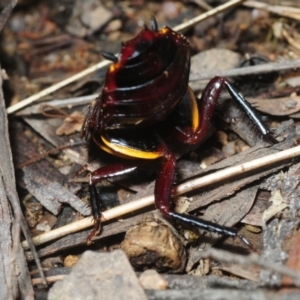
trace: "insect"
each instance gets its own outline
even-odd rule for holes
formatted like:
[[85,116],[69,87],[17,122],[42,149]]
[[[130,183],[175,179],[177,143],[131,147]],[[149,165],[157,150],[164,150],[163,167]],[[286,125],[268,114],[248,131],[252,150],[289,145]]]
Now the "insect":
[[159,165],[155,187],[155,205],[166,218],[179,221],[195,227],[229,236],[238,237],[250,247],[249,242],[234,229],[203,220],[193,216],[179,213],[173,211],[173,204],[171,200],[173,179],[176,165],[176,158],[163,138],[167,135],[184,144],[194,145],[200,143],[207,133],[221,90],[226,88],[231,96],[245,112],[247,116],[268,142],[273,143],[278,142],[251,106],[226,78],[216,77],[211,80],[203,92],[201,99],[197,99],[188,85],[190,66],[190,46],[184,36],[167,27],[159,29],[156,20],[152,17],[151,24],[151,29],[146,28],[134,38],[124,43],[119,58],[109,53],[103,53],[104,57],[112,61],[112,65],[108,69],[103,90],[90,108],[83,126],[82,133],[86,139],[91,138],[103,150],[113,155],[126,158],[123,163],[117,163],[105,166],[91,173],[89,185],[90,199],[94,220],[94,227],[87,240],[90,244],[93,237],[100,231],[101,207],[95,184],[103,180],[121,176],[127,176],[134,172],[144,169],[147,163],[157,161]]

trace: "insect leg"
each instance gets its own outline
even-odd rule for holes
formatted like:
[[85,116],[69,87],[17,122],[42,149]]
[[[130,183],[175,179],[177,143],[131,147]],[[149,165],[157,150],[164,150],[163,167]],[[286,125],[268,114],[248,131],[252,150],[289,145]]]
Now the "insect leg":
[[236,237],[240,238],[241,241],[254,251],[256,251],[251,243],[243,236],[237,233],[235,229],[230,227],[224,226],[208,221],[189,215],[177,213],[175,212],[171,212],[170,211],[169,216],[179,221],[187,224],[190,226],[202,229],[211,232],[215,232],[225,236]]
[[101,217],[102,203],[101,199],[98,194],[95,184],[103,180],[108,179],[121,179],[125,178],[135,172],[144,167],[145,163],[144,161],[140,161],[134,160],[136,161],[129,161],[122,163],[118,163],[110,165],[105,166],[98,169],[91,173],[89,185],[90,199],[91,206],[94,219],[94,227],[87,239],[87,244],[92,244],[92,238],[98,234],[101,230]]
[[242,110],[246,113],[248,117],[260,132],[266,140],[268,140],[271,144],[275,144],[279,142],[275,139],[267,125],[263,122],[260,116],[251,105],[242,95],[243,94],[239,93],[227,79],[219,77],[219,78],[223,80],[224,84],[232,98],[233,99],[235,100]]
[[155,186],[155,202],[156,206],[165,216],[169,218],[186,224],[190,226],[202,229],[207,231],[214,232],[227,236],[235,237],[239,237],[243,243],[245,243],[250,249],[255,250],[251,243],[243,236],[238,234],[236,230],[232,228],[224,226],[192,216],[191,215],[178,213],[173,211],[173,204],[171,199],[172,193],[172,186],[173,178],[175,173],[176,161],[174,154],[170,152],[166,148],[162,158],[162,166],[157,178]]
[[171,199],[172,191],[172,184],[175,171],[176,161],[175,157],[171,152],[165,151],[162,159],[162,166],[157,178],[155,188],[155,202],[156,206],[166,217],[197,228],[212,232],[216,232],[222,235],[234,237],[239,237],[243,243],[245,243],[249,248],[254,249],[251,243],[243,236],[238,234],[236,230],[232,228],[224,226],[192,216],[191,215],[178,213],[173,211],[173,207]]
[[198,102],[190,88],[188,88],[183,100],[189,108],[189,114],[190,124],[179,129],[177,135],[179,140],[185,143],[193,145],[197,144],[203,140],[209,128],[211,119],[214,113],[221,92],[223,88],[227,89],[231,96],[245,112],[250,120],[257,128],[267,141],[273,144],[278,142],[271,133],[270,129],[268,127],[261,119],[259,115],[255,110],[233,86],[226,78],[220,77],[214,77],[207,85],[202,94],[201,98]]

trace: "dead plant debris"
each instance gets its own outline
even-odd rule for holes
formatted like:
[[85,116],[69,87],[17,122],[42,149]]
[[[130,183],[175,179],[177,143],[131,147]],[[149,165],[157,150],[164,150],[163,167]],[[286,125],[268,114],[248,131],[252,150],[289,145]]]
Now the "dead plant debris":
[[[19,2],[14,10],[15,1],[7,1],[8,5],[0,4],[0,59],[4,98],[0,90],[1,110],[4,115],[4,99],[9,116],[11,147],[6,132],[5,118],[1,118],[1,138],[8,152],[1,151],[1,229],[5,233],[0,245],[7,253],[0,261],[13,263],[20,272],[19,278],[0,264],[0,299],[34,299],[50,298],[63,299],[74,299],[74,293],[86,297],[93,290],[95,298],[116,299],[199,299],[233,299],[243,299],[251,292],[251,298],[300,299],[299,230],[299,179],[300,54],[300,6],[298,1],[244,1],[115,1],[109,0],[37,1],[24,0]],[[235,228],[250,241],[258,253],[253,253],[238,240],[187,228],[179,224],[171,225],[154,210],[153,197],[155,166],[140,176],[116,182],[110,181],[98,184],[105,206],[102,231],[91,247],[84,244],[93,220],[90,216],[89,197],[87,185],[89,172],[119,159],[84,145],[79,145],[81,127],[90,103],[101,91],[109,62],[103,59],[101,52],[119,53],[122,42],[132,38],[146,26],[150,26],[151,15],[156,18],[160,27],[166,25],[184,33],[192,49],[190,85],[198,97],[210,78],[217,75],[228,77],[248,100],[263,116],[272,129],[279,143],[271,146],[261,138],[242,112],[230,100],[226,93],[222,94],[217,112],[208,137],[197,149],[171,145],[178,159],[174,190],[176,210],[222,225]],[[12,152],[15,166],[23,166],[16,173],[16,183],[25,219],[15,201],[17,195],[11,187],[15,186],[10,163],[10,148]],[[18,246],[20,225],[22,229],[22,248]],[[62,151],[52,151],[56,146],[61,146]],[[60,145],[78,145],[67,149]],[[12,278],[2,283],[1,278]],[[45,290],[45,279],[49,285]]]

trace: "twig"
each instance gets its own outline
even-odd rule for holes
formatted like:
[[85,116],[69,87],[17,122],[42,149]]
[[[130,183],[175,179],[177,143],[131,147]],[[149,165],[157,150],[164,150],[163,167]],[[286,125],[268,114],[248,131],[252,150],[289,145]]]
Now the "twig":
[[[234,177],[259,168],[269,166],[300,155],[300,146],[298,146],[293,148],[289,149],[257,159],[235,166],[198,178],[190,180],[175,187],[175,196],[181,195],[223,180]],[[34,244],[39,245],[58,238],[84,229],[93,226],[93,217],[89,217],[56,229],[33,238]],[[154,204],[154,195],[150,195],[140,199],[118,206],[104,212],[102,221],[104,222],[112,219],[119,218],[125,215],[152,205]],[[21,245],[25,248],[28,248],[27,241],[23,241]]]
[[[8,128],[8,121],[5,109],[5,104],[2,86],[2,72],[0,72],[0,134],[1,140],[0,149],[1,159],[0,170],[0,211],[1,221],[0,225],[1,231],[0,246],[1,250],[0,257],[0,299],[13,299],[20,298],[33,299],[33,290],[23,250],[20,245],[20,230],[22,215],[20,205],[15,186],[15,179],[13,169],[11,148],[9,139]],[[18,1],[12,0],[1,6],[0,19],[0,32],[17,2]],[[27,238],[30,242],[30,237]]]
[[45,89],[11,106],[7,108],[7,113],[10,114],[15,112],[21,109],[50,94],[64,87],[69,84],[86,76],[90,74],[108,66],[111,62],[106,60],[104,60],[93,66],[88,68],[81,72],[64,80]]
[[300,43],[289,34],[288,31],[283,28],[282,31],[282,35],[290,45],[298,50],[300,50]]
[[194,74],[192,78],[190,78],[190,82],[192,82],[206,79],[210,79],[217,75],[218,76],[226,77],[243,76],[256,74],[267,73],[286,70],[295,69],[300,68],[300,59],[296,60],[294,60],[276,63],[272,63],[262,64],[259,65],[233,69],[224,71],[218,71],[218,73],[205,73],[195,75]]
[[[7,114],[13,113],[37,101],[43,97],[48,95],[71,83],[84,77],[90,74],[106,67],[111,63],[111,61],[105,60],[93,66],[88,68],[81,72],[60,82],[49,87],[25,99],[18,103],[7,108]],[[176,31],[182,31],[187,29],[202,21],[223,11],[236,6],[246,0],[232,0],[211,10],[184,23],[173,28]]]
[[291,7],[279,5],[273,5],[261,2],[262,1],[247,1],[242,5],[253,8],[262,9],[281,16],[291,18],[299,21],[300,19],[300,9],[299,9],[295,7]]
[[175,31],[181,32],[189,29],[200,22],[205,20],[220,13],[221,12],[234,7],[243,3],[246,0],[233,0],[231,1],[225,2],[225,3],[200,15],[196,17],[173,28],[174,32]]
[[243,265],[256,265],[268,270],[276,272],[282,275],[285,275],[293,279],[295,285],[300,286],[300,273],[289,268],[285,266],[276,264],[276,263],[266,260],[266,258],[262,258],[257,254],[253,253],[248,256],[239,255],[235,253],[234,254],[223,250],[219,250],[211,248],[202,252],[201,253],[201,258],[211,258],[225,262],[242,264]]
[[15,167],[16,170],[21,169],[27,166],[28,165],[35,163],[51,155],[63,150],[77,146],[82,145],[86,145],[87,142],[85,141],[81,141],[77,142],[71,142],[67,144],[61,145],[54,148],[39,155],[37,155],[30,159],[20,164]]
[[[231,70],[220,71],[216,74],[217,73],[196,73],[192,74],[189,81],[192,82],[210,79],[217,75],[218,76],[227,77],[244,76],[256,74],[261,74],[266,73],[275,72],[300,68],[300,60],[290,60],[286,61],[277,63],[270,63],[252,66],[240,68],[231,69]],[[46,102],[50,105],[62,108],[63,107],[74,106],[88,104],[98,96],[98,94],[94,94],[90,95],[84,96],[64,99],[56,99]],[[25,108],[21,110],[16,114],[20,116],[31,115],[40,112],[40,104],[31,106],[30,108]]]
[[[21,209],[19,200],[16,191],[10,187],[6,187],[6,192],[10,200],[10,202],[14,210],[15,220],[14,232],[13,247],[13,253],[11,261],[12,273],[14,272],[14,268],[16,259],[18,253],[18,249],[20,241],[20,228],[22,228],[22,231],[27,240],[31,238],[30,230],[27,223]],[[37,251],[32,242],[29,246],[32,253],[34,257],[35,262],[40,275],[41,284],[43,284],[46,288],[47,284],[45,277]]]
[[[50,284],[50,283],[54,283],[58,281],[62,280],[68,275],[57,275],[53,276],[49,276],[45,278],[47,283]],[[39,285],[43,283],[41,278],[35,278],[31,280],[33,286]]]
[[[18,251],[20,239],[20,235],[21,219],[22,213],[19,200],[15,190],[14,190],[9,186],[7,185],[10,183],[5,182],[4,178],[1,177],[1,180],[6,189],[6,194],[8,197],[10,201],[10,203],[13,208],[14,215],[13,238],[13,244],[10,261],[9,268],[10,277],[13,277],[15,266],[17,265],[16,262]],[[7,283],[8,289],[12,289],[11,282],[9,279]],[[43,275],[41,272],[41,276],[43,279]]]
[[[90,104],[94,99],[96,99],[99,94],[92,94],[90,95],[82,96],[78,97],[74,97],[61,99],[52,99],[48,101],[42,102],[44,103],[61,108],[68,107],[68,108],[72,108],[77,106],[86,105]],[[41,104],[36,104],[29,107],[22,109],[15,114],[19,116],[24,116],[38,114],[40,113],[40,108]]]

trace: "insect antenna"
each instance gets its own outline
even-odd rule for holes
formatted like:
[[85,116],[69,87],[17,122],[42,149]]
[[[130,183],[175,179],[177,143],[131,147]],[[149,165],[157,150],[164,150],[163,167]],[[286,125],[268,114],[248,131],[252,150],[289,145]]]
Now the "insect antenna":
[[153,31],[157,32],[158,30],[158,25],[156,20],[154,16],[152,14],[151,19],[151,27]]
[[113,53],[102,51],[101,53],[104,58],[111,61],[116,63],[117,61],[118,63],[118,57],[113,54]]

